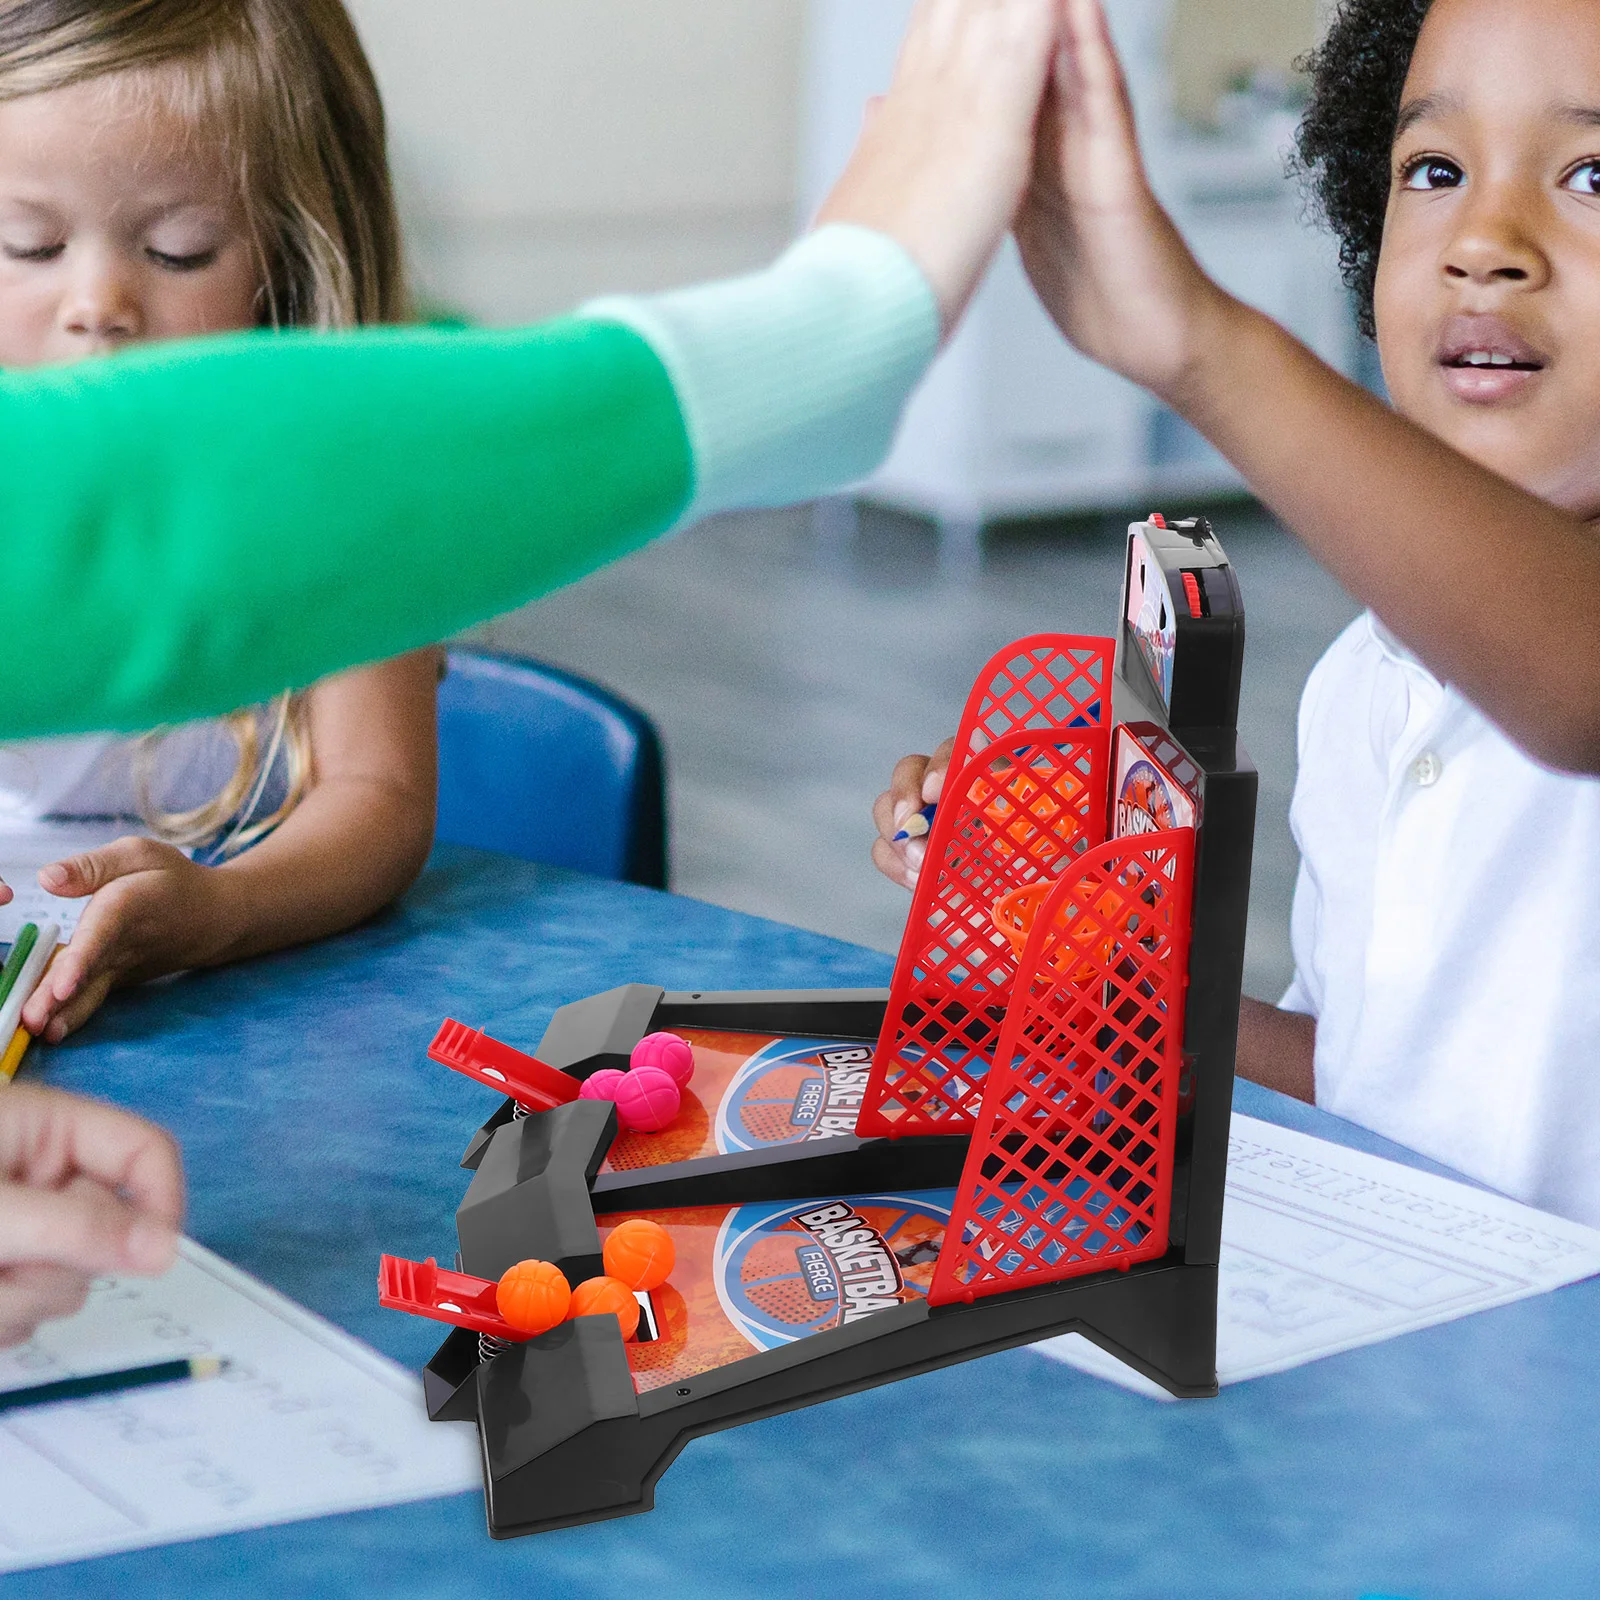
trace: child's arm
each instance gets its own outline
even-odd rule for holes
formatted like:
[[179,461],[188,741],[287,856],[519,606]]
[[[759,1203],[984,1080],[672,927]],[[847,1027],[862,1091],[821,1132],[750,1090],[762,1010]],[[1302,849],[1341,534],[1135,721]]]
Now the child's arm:
[[24,1024],[54,1043],[82,1025],[114,987],[183,970],[219,964],[334,935],[362,921],[395,900],[419,874],[432,844],[436,797],[436,697],[438,654],[430,649],[324,681],[308,695],[314,779],[302,802],[266,840],[222,866],[197,866],[172,846],[133,837],[43,869],[40,882],[55,895],[93,896],[72,939],[24,1009]]
[[14,658],[43,664],[0,697],[0,737],[151,727],[252,704],[357,662],[390,658],[497,614],[626,554],[686,517],[776,496],[806,499],[868,472],[888,447],[900,409],[989,261],[1027,181],[1031,134],[1057,33],[1059,0],[920,0],[895,84],[823,218],[829,223],[770,271],[694,297],[653,297],[634,321],[593,315],[531,330],[453,335],[391,329],[335,338],[246,335],[203,347],[160,345],[87,366],[0,375],[0,527],[11,530],[6,567],[7,644]]
[[1241,1002],[1236,1060],[1236,1075],[1307,1103],[1315,1103],[1314,1057],[1316,1030],[1316,1019],[1302,1013],[1284,1010],[1245,995]]
[[40,1322],[74,1313],[83,1303],[92,1279],[110,1271],[157,1276],[173,1263],[184,1204],[182,1172],[176,1145],[163,1130],[114,1107],[20,1082],[0,1091],[0,1348],[25,1343]]
[[1600,772],[1600,630],[1593,613],[1600,590],[1600,542],[1580,521],[1467,460],[1334,373],[1276,324],[1231,298],[1205,276],[1150,191],[1139,156],[1127,94],[1097,0],[1066,0],[1067,23],[1055,94],[1043,120],[1035,183],[1018,234],[1034,285],[1063,332],[1083,352],[1153,391],[1196,426],[1238,467],[1257,494],[1353,594],[1370,605],[1440,678],[1451,682],[1539,759],[1573,771]]

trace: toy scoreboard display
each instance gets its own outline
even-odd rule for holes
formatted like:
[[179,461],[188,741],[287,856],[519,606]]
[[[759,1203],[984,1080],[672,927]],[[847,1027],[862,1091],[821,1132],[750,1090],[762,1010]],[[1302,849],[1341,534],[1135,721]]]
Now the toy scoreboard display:
[[1245,611],[1231,567],[1204,521],[1133,525],[1116,639],[1037,635],[1001,650],[980,673],[965,712],[889,991],[670,994],[641,982],[562,1007],[532,1055],[448,1021],[429,1053],[508,1098],[470,1141],[462,1164],[474,1174],[457,1216],[458,1270],[384,1257],[381,1303],[455,1326],[423,1374],[430,1415],[480,1426],[490,1532],[501,1538],[649,1509],[655,1481],[691,1437],[1074,1328],[1180,1396],[1214,1395],[1217,1265],[1254,815],[1255,775],[1235,738]]

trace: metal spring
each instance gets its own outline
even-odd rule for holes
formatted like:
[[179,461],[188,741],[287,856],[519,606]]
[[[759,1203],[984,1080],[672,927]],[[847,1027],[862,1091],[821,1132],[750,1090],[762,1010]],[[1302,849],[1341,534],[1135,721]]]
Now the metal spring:
[[530,1116],[530,1109],[520,1101],[513,1101],[512,1122],[524,1120]]
[[479,1333],[479,1364],[487,1364],[510,1348],[511,1341],[485,1333]]

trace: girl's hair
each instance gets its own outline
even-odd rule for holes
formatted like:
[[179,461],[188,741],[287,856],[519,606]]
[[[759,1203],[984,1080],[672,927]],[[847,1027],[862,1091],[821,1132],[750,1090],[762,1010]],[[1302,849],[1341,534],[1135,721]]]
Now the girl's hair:
[[1374,294],[1378,260],[1391,189],[1392,153],[1402,93],[1416,44],[1433,0],[1340,0],[1322,44],[1297,64],[1311,76],[1311,98],[1298,133],[1298,170],[1309,187],[1315,207],[1339,240],[1341,272],[1354,294],[1359,325],[1368,338],[1375,337]]
[[[380,92],[353,23],[340,0],[0,0],[0,102],[126,73],[157,103],[176,108],[202,136],[219,141],[235,174],[258,263],[261,287],[258,321],[262,327],[332,329],[404,320],[409,309]],[[225,721],[239,751],[235,774],[212,803],[185,813],[159,813],[150,796],[156,733],[143,740],[135,758],[136,787],[146,819],[160,836],[182,845],[206,844],[233,818],[241,819],[222,844],[224,854],[241,849],[276,826],[300,802],[311,779],[311,744],[305,696],[285,694],[262,714],[238,711]],[[281,752],[287,772],[287,793],[272,815],[251,819]]]

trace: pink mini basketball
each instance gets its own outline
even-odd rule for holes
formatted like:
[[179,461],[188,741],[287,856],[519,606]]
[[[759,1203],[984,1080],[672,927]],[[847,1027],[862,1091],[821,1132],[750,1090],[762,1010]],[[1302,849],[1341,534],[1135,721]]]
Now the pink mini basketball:
[[625,1080],[627,1076],[624,1072],[613,1069],[601,1069],[585,1079],[578,1092],[581,1098],[605,1100],[615,1100],[617,1096],[617,1086]]
[[649,1066],[668,1072],[680,1088],[687,1087],[694,1073],[694,1052],[688,1041],[671,1032],[657,1032],[646,1036],[634,1047],[630,1057],[630,1066],[634,1069]]
[[679,1114],[682,1099],[679,1087],[670,1074],[656,1067],[643,1066],[623,1075],[610,1096],[617,1104],[619,1121],[626,1131],[642,1133],[657,1133],[669,1126]]

